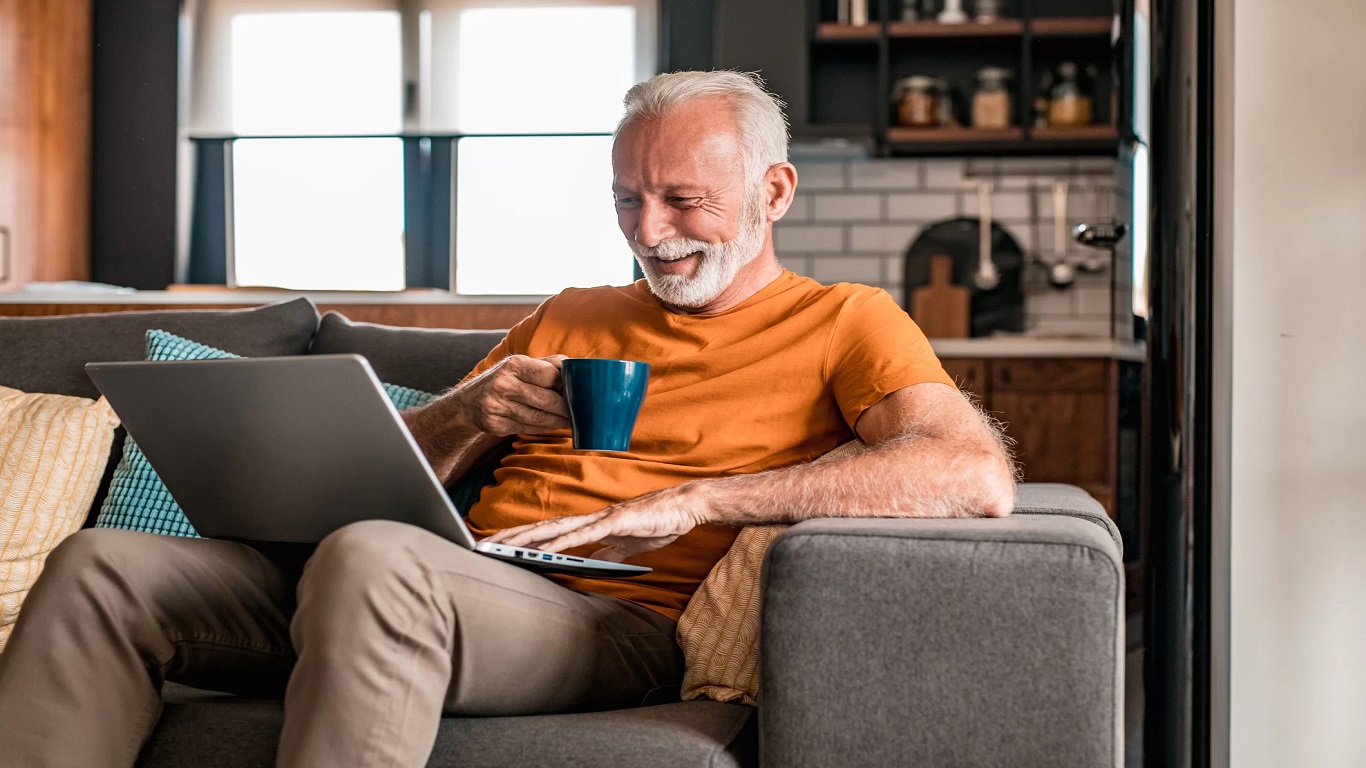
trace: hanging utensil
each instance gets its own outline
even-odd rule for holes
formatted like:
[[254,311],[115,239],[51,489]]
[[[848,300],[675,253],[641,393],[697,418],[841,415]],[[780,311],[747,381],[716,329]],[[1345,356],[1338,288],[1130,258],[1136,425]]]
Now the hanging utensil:
[[1067,219],[1068,181],[1056,181],[1053,186],[1053,207],[1054,227],[1053,260],[1049,273],[1049,284],[1060,289],[1070,286],[1075,278],[1075,268],[1067,259]]
[[993,235],[992,224],[992,183],[982,182],[977,185],[979,201],[979,216],[980,220],[979,237],[979,255],[977,267],[974,276],[974,284],[980,290],[987,291],[995,289],[1000,284],[1000,275],[994,263],[992,244]]
[[1078,266],[1083,272],[1094,273],[1102,271],[1113,254],[1113,249],[1119,238],[1123,236],[1124,226],[1111,217],[1103,215],[1101,187],[1093,186],[1088,189],[1090,196],[1090,209],[1087,221],[1095,224],[1080,224],[1072,232],[1074,238],[1078,243],[1089,246],[1085,256]]

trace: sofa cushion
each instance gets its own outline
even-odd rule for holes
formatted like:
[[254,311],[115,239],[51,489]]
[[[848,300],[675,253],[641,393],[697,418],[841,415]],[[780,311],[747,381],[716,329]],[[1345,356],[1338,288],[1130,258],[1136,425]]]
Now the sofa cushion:
[[[124,445],[123,456],[116,469],[97,521],[97,526],[134,530],[167,535],[199,536],[134,439],[128,438]],[[146,359],[150,361],[187,361],[237,358],[241,356],[160,330],[149,330],[146,334]],[[410,388],[383,383],[384,391],[399,410],[421,405],[432,399],[433,395]]]
[[[696,701],[605,712],[543,716],[442,719],[430,768],[524,768],[528,765],[553,765],[567,768],[609,766],[614,768],[735,767],[752,765],[752,709],[743,706],[706,701]],[[138,768],[189,766],[200,768],[266,768],[273,765],[282,719],[282,702],[205,692],[168,683],[164,690],[165,709],[159,725],[142,752]]]
[[[254,356],[305,354],[318,323],[317,309],[306,297],[255,308],[240,310],[163,310],[148,312],[126,312],[29,318],[0,318],[0,385],[26,391],[99,398],[100,394],[83,369],[91,361],[127,361],[144,359],[146,330],[160,328]],[[104,497],[122,449],[125,431],[118,429],[95,502],[97,506]],[[94,524],[94,515],[87,517],[87,524]]]
[[66,537],[80,528],[88,513],[101,478],[118,419],[106,401],[49,394],[29,394],[0,386],[0,652],[4,648],[24,598],[40,574],[48,554]]
[[356,353],[365,356],[381,380],[429,392],[439,392],[459,382],[505,335],[503,331],[458,330],[403,328],[351,321],[340,313],[328,312],[323,316],[309,353],[314,354]]
[[[773,539],[790,526],[770,524],[745,526],[722,559],[716,564],[694,594],[680,617],[677,627],[677,638],[686,660],[681,699],[690,700],[706,697],[717,701],[757,705],[760,607],[761,603],[760,574],[764,557]],[[818,457],[815,462],[839,460],[866,452],[867,446],[855,438]]]
[[155,327],[248,356],[294,355],[306,352],[319,320],[315,308],[309,300],[302,298],[247,310],[178,310],[80,315],[34,318],[0,318],[0,384],[20,390],[98,398],[100,394],[83,370],[87,362],[143,360],[145,352],[145,331]]

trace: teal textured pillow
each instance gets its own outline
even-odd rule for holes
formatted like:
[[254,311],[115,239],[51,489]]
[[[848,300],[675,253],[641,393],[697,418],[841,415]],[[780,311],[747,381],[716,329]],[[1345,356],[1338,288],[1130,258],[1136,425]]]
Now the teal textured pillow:
[[[199,536],[134,441],[130,438],[125,441],[123,456],[113,475],[108,493],[96,522],[96,527],[120,528],[162,534],[195,537]],[[240,356],[159,330],[151,330],[146,333],[147,359],[153,361],[177,361],[236,358]],[[383,388],[398,410],[419,406],[432,399],[435,395],[410,388],[384,383]]]

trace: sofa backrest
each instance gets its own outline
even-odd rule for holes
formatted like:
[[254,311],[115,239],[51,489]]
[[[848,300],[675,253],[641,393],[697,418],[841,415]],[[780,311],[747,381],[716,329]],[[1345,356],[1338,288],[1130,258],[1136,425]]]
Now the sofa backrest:
[[[504,331],[474,331],[404,328],[354,322],[331,311],[320,320],[315,306],[306,297],[245,310],[177,310],[111,313],[30,318],[0,318],[0,385],[21,390],[96,398],[100,394],[83,369],[87,362],[141,360],[146,356],[146,331],[158,328],[241,356],[254,357],[311,354],[354,353],[365,356],[381,380],[433,393],[441,392],[459,382],[503,337]],[[92,524],[106,495],[112,473],[122,455],[126,434],[119,428],[87,525]],[[503,454],[495,451],[490,467],[482,467],[454,497],[465,512]]]
[[322,317],[309,354],[355,353],[365,356],[382,381],[436,394],[458,383],[505,335],[505,331],[404,328],[352,321],[336,312],[328,312]]
[[303,298],[246,310],[176,310],[145,312],[132,312],[28,318],[0,318],[0,385],[26,391],[99,398],[99,393],[84,371],[86,362],[144,360],[146,352],[145,331],[157,328],[244,356],[269,356],[305,354],[319,322],[316,308],[309,300]]

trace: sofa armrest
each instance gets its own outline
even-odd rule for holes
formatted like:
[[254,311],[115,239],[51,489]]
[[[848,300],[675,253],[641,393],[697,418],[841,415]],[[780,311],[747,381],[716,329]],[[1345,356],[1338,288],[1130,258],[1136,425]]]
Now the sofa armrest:
[[772,543],[763,570],[760,694],[761,754],[765,765],[790,767],[839,765],[1120,766],[1123,758],[1123,569],[1116,531],[1097,502],[1071,485],[1021,486],[1015,515],[1000,519],[916,520],[892,519],[820,519],[794,526]]

